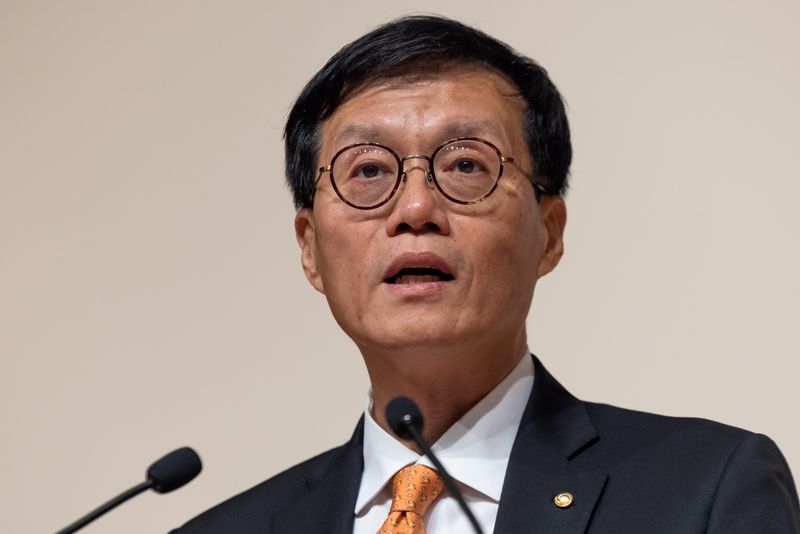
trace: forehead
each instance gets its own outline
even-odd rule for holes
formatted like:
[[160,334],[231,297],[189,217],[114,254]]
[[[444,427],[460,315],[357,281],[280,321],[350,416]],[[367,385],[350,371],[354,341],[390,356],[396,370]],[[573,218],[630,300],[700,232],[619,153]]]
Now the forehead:
[[519,143],[522,137],[522,125],[525,103],[514,86],[498,73],[487,68],[463,66],[444,69],[429,73],[418,73],[380,80],[363,86],[353,92],[321,126],[323,158],[326,152],[350,143],[363,142],[402,143],[418,145],[414,149],[421,149],[425,145],[463,136],[483,137],[508,148]]

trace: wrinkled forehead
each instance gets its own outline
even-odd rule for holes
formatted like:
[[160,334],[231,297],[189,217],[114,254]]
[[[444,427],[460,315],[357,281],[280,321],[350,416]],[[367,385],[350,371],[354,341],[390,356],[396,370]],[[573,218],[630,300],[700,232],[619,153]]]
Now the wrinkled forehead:
[[505,77],[493,69],[481,65],[459,64],[399,72],[394,75],[364,81],[356,87],[349,88],[339,106],[320,126],[324,148],[360,142],[391,142],[392,130],[411,126],[417,134],[422,135],[435,128],[433,134],[442,140],[467,136],[484,137],[508,145],[523,137],[523,118],[527,105],[515,86]]

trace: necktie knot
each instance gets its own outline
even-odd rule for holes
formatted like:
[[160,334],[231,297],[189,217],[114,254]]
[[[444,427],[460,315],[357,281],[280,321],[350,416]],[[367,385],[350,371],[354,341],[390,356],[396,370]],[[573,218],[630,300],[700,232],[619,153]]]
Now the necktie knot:
[[389,516],[379,532],[406,533],[424,533],[425,529],[422,519],[433,502],[442,493],[443,483],[436,470],[422,465],[411,465],[400,470],[392,477],[393,498]]

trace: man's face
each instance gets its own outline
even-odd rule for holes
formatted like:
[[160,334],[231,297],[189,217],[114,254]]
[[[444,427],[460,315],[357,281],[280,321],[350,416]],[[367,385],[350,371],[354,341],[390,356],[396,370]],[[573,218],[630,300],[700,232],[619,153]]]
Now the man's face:
[[[425,181],[426,160],[414,159],[404,162],[409,177],[386,205],[365,212],[348,206],[336,195],[326,174],[318,183],[313,209],[302,209],[297,215],[295,225],[306,275],[314,287],[325,294],[337,322],[363,351],[418,347],[429,349],[522,336],[536,280],[555,267],[562,252],[561,237],[566,216],[562,199],[547,196],[537,203],[531,182],[510,164],[506,165],[496,190],[486,200],[474,205],[459,205],[445,198]],[[431,77],[391,80],[368,86],[352,95],[321,127],[320,166],[325,165],[344,146],[360,142],[376,142],[393,148],[399,156],[429,154],[444,141],[461,136],[478,136],[491,142],[506,156],[513,156],[523,170],[533,168],[523,135],[522,122],[525,105],[511,84],[492,71],[471,67],[448,69]]]

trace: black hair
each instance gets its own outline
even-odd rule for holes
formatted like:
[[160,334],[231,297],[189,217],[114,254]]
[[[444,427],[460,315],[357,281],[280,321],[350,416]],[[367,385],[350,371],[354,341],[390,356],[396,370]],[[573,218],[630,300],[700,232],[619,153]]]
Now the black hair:
[[520,54],[504,43],[480,31],[453,20],[438,16],[408,16],[384,24],[347,45],[337,52],[303,89],[289,113],[284,134],[286,177],[296,208],[312,207],[319,150],[319,127],[354,91],[378,80],[427,71],[433,64],[438,66],[473,64],[497,71],[515,85],[527,106],[523,122],[524,132],[534,166],[535,180],[551,195],[560,195],[565,192],[572,154],[568,121],[562,97],[544,69],[534,61]]

